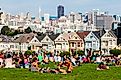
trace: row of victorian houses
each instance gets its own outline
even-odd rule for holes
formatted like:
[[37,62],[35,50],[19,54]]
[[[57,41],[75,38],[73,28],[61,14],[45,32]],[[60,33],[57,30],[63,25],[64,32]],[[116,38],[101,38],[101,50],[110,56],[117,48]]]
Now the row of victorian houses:
[[58,34],[43,34],[39,35],[39,36],[33,33],[27,34],[23,34],[15,36],[13,37],[15,38],[10,38],[6,36],[2,36],[1,34],[0,39],[0,50],[5,50],[9,49],[16,52],[17,50],[17,52],[21,51],[24,52],[29,49],[36,51],[37,51],[41,48],[46,49],[44,50],[50,51],[56,53],[58,52],[56,51],[68,51],[72,52],[76,50],[84,50],[86,55],[89,53],[87,52],[90,48],[93,51],[97,51],[101,50],[103,54],[109,54],[110,49],[113,49],[117,47],[117,38],[115,34],[111,31],[107,31],[103,30],[101,31],[88,31],[78,32],[74,32]]

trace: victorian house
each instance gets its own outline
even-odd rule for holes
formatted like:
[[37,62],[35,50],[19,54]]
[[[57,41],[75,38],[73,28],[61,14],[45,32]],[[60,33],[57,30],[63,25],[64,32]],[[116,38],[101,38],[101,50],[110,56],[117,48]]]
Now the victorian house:
[[103,54],[109,54],[109,51],[112,49],[116,48],[117,44],[117,38],[115,34],[111,31],[106,31],[106,32],[101,38],[101,49]]

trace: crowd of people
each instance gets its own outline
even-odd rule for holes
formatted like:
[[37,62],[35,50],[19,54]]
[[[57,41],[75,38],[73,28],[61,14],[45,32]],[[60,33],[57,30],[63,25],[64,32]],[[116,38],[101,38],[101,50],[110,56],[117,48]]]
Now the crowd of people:
[[[59,54],[55,55],[52,54],[48,55],[47,56],[46,52],[43,53],[44,55],[37,53],[33,53],[32,55],[24,54],[6,53],[8,52],[4,53],[1,52],[0,55],[0,68],[27,68],[31,71],[37,71],[43,73],[52,73],[50,72],[55,73],[62,73],[64,74],[71,73],[73,69],[73,66],[79,66],[80,64],[78,60],[77,61],[75,57],[67,57],[66,55],[62,58]],[[53,69],[43,67],[42,69],[40,66],[41,65],[45,65],[50,63],[51,62],[52,62],[56,64],[57,66],[57,68]],[[62,69],[62,67],[66,67],[66,71],[65,69]]]
[[[66,55],[62,56],[61,57],[59,52],[57,55],[52,54],[52,53],[48,55],[47,53],[46,55],[46,52],[43,53],[44,55],[37,53],[33,53],[32,55],[22,54],[8,53],[10,52],[2,53],[1,51],[0,56],[0,68],[27,68],[31,71],[35,71],[43,73],[56,73],[56,74],[60,73],[64,74],[71,73],[76,66],[80,66],[82,64],[87,63],[91,63],[100,64],[97,66],[97,70],[105,70],[109,69],[109,66],[121,66],[121,61],[120,57],[112,56],[104,57],[106,56],[98,55],[86,55],[88,56],[82,55],[74,55],[68,56]],[[50,63],[51,62],[52,62],[57,65],[57,67],[53,69],[52,69],[48,67],[40,67],[40,65],[45,65]]]

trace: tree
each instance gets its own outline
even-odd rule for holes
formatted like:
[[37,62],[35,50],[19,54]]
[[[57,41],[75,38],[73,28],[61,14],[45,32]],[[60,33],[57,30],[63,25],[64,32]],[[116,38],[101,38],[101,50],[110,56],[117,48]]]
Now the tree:
[[25,33],[31,33],[32,31],[30,27],[29,26],[26,30],[25,28]]
[[26,52],[25,50],[25,55],[31,55],[33,52],[34,51],[28,50]]
[[121,50],[117,49],[112,49],[111,51],[110,49],[110,54],[114,54],[112,55],[117,56],[121,54]]
[[68,58],[70,56],[70,52],[66,51],[64,51],[60,53],[61,58],[62,57],[66,55]]
[[80,55],[84,55],[84,51],[80,50],[77,51],[76,52],[75,50],[74,55],[78,55],[76,54]]
[[17,30],[16,30],[14,31],[14,35],[16,35],[20,32]]
[[6,35],[10,32],[11,32],[9,27],[7,26],[3,26],[1,30],[1,34]]
[[14,32],[9,32],[5,35],[10,36],[14,36]]

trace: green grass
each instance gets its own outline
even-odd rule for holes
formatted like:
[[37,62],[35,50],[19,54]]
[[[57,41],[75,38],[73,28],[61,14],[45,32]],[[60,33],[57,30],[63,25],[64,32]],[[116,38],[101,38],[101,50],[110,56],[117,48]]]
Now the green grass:
[[[110,67],[110,70],[100,71],[96,71],[96,69],[97,65],[93,64],[83,64],[83,65],[79,67],[75,67],[72,73],[66,75],[60,74],[53,74],[45,73],[31,72],[26,69],[3,69],[5,68],[0,69],[0,80],[121,80],[121,67]],[[50,66],[52,68],[57,67],[53,65],[52,64],[52,63],[48,65],[46,65],[46,67]]]

